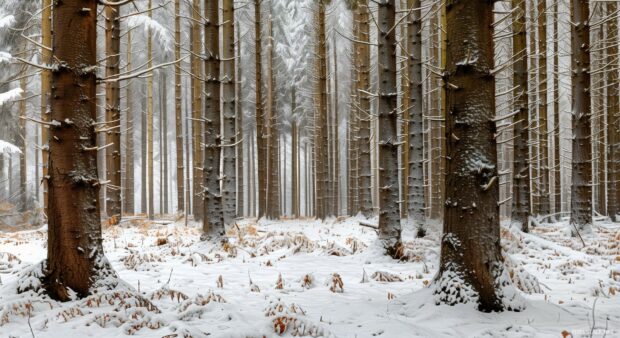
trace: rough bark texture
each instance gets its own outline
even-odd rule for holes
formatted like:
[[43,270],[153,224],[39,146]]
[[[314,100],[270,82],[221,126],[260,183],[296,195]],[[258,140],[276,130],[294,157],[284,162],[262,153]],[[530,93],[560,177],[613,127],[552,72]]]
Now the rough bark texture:
[[244,209],[244,148],[243,103],[241,99],[242,81],[241,50],[241,38],[240,29],[236,29],[236,34],[236,57],[235,61],[236,69],[235,83],[236,115],[236,170],[237,174],[236,191],[236,217],[243,217],[246,215]]
[[526,9],[524,0],[512,0],[512,5],[515,9],[513,13],[513,52],[515,60],[513,67],[513,84],[515,88],[514,108],[517,112],[514,118],[515,123],[513,155],[514,153],[512,195],[512,222],[520,223],[525,231],[528,231],[530,211],[530,186],[529,177],[530,171],[528,159],[529,159],[529,120],[528,97],[528,60],[526,48],[526,23],[525,19]]
[[[608,135],[609,139],[608,158],[608,199],[608,212],[614,221],[618,221],[617,215],[620,211],[620,112],[619,91],[617,85],[610,85],[607,89],[608,121]],[[618,37],[618,25],[616,20],[610,20],[607,25],[607,40],[611,41],[607,46],[608,64],[618,64],[618,46],[616,42]],[[608,83],[613,84],[617,84],[619,78],[617,69],[612,69],[607,72],[608,76]],[[616,3],[611,2],[606,5],[606,10],[608,14],[616,13],[618,6]]]
[[[124,195],[123,201],[124,203],[124,213],[131,214],[135,213],[134,206],[134,143],[133,141],[135,132],[133,119],[135,114],[133,109],[134,105],[132,104],[133,98],[133,92],[132,83],[130,82],[126,84],[126,101],[127,105],[126,120],[125,170]],[[131,71],[132,67],[132,38],[131,31],[127,31],[127,71]]]
[[440,269],[435,281],[436,301],[452,305],[472,301],[474,293],[481,311],[502,311],[504,307],[500,277],[504,276],[500,244],[498,199],[499,193],[497,165],[495,113],[495,82],[490,70],[494,69],[492,28],[493,16],[493,0],[452,0],[447,5],[447,65],[445,80],[449,87],[447,125],[447,175],[444,228],[441,249]]
[[408,0],[408,8],[416,8],[411,13],[408,21],[407,32],[408,63],[407,68],[408,83],[407,90],[408,128],[408,144],[409,148],[408,153],[408,203],[407,207],[408,211],[408,217],[421,231],[417,234],[422,235],[425,218],[424,175],[423,169],[424,163],[424,157],[423,140],[424,136],[423,125],[423,109],[422,46],[421,31],[422,27],[421,16],[421,1],[417,0]]
[[[106,94],[105,108],[106,120],[106,145],[112,144],[106,148],[106,178],[109,182],[106,186],[106,210],[112,224],[120,222],[121,210],[121,139],[120,114],[120,86],[118,81],[107,82],[105,86]],[[120,35],[119,6],[105,6],[105,32],[106,54],[106,69],[105,73],[107,78],[118,76],[119,72],[120,56]]]
[[224,221],[222,209],[222,198],[220,188],[220,172],[221,138],[220,131],[221,127],[220,106],[220,67],[219,44],[219,7],[217,1],[207,1],[204,8],[205,26],[205,46],[206,50],[205,69],[205,131],[204,135],[205,145],[205,152],[203,168],[204,180],[204,203],[200,206],[204,208],[203,229],[204,235],[218,237],[224,234]]
[[230,225],[234,221],[236,214],[236,145],[236,115],[235,82],[235,52],[234,15],[233,0],[223,0],[222,31],[222,60],[222,66],[223,70],[221,83],[222,91],[222,102],[223,132],[222,143],[223,171],[222,194],[222,203],[224,223]]
[[364,216],[369,217],[373,214],[372,195],[371,149],[371,123],[370,98],[369,94],[371,90],[370,85],[370,49],[369,45],[370,33],[370,25],[369,27],[370,14],[368,6],[368,0],[361,0],[358,6],[360,31],[359,36],[360,43],[359,48],[358,80],[359,92],[359,171],[359,196],[360,210]]
[[[201,170],[203,163],[203,148],[201,144],[203,142],[202,101],[202,87],[201,80],[202,70],[200,56],[202,52],[201,44],[200,40],[201,36],[200,21],[201,23],[200,6],[200,0],[194,0],[190,9],[192,18],[191,25],[191,71],[192,75],[191,79],[192,97],[192,131],[193,153],[193,189],[192,193],[193,199],[193,213],[195,222],[203,219],[204,210],[204,190],[207,188],[202,186],[203,178],[203,170]],[[205,1],[206,6],[213,1]],[[219,82],[219,70],[217,76]],[[219,97],[219,90],[216,95]],[[205,33],[205,42],[207,42],[206,37]]]
[[378,6],[378,65],[378,72],[379,90],[378,94],[379,134],[379,187],[380,191],[379,208],[379,238],[388,254],[396,257],[401,241],[400,211],[399,207],[398,156],[397,102],[396,63],[396,30],[391,28],[395,26],[396,5],[394,0],[384,0]]
[[49,206],[48,251],[46,288],[52,298],[65,301],[70,299],[68,287],[81,297],[88,295],[100,276],[109,270],[101,270],[106,264],[102,244],[99,199],[100,186],[97,171],[97,160],[95,124],[96,116],[96,71],[97,67],[96,44],[97,1],[65,0],[54,4],[53,15],[53,55],[56,65],[52,73],[51,118],[56,123],[50,129],[49,183]]
[[571,31],[572,61],[571,65],[572,73],[572,126],[573,130],[572,149],[572,176],[571,199],[571,213],[570,222],[573,229],[581,230],[592,225],[592,160],[591,127],[590,57],[589,14],[589,1],[577,0],[571,0]]
[[[177,63],[175,66],[175,124],[176,146],[176,166],[177,194],[177,211],[185,211],[184,200],[184,192],[185,188],[184,181],[184,158],[183,143],[182,110],[182,91],[181,64]],[[175,13],[175,60],[179,60],[181,57],[181,28],[180,5],[180,0],[175,0],[175,5],[174,9]]]

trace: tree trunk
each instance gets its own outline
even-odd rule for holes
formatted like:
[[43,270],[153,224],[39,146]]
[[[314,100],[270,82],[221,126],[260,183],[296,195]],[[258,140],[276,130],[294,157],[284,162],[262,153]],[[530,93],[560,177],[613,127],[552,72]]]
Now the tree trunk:
[[510,282],[503,268],[500,244],[498,199],[499,191],[497,164],[495,112],[495,79],[491,72],[494,67],[493,36],[493,2],[485,0],[468,1],[456,0],[446,7],[447,21],[447,64],[445,79],[449,89],[448,96],[447,134],[447,175],[444,228],[441,249],[440,269],[435,280],[436,301],[451,305],[477,300],[479,311],[501,311],[506,309],[503,292],[497,289]]
[[[608,83],[612,85],[607,88],[608,123],[608,132],[609,142],[607,163],[608,169],[608,212],[614,221],[618,221],[617,215],[620,211],[620,111],[619,92],[618,87],[614,84],[618,83],[618,69],[612,69],[607,72],[607,76]],[[618,25],[616,19],[607,22],[607,40],[612,42],[607,45],[608,64],[617,63],[618,47],[616,42],[618,38]],[[606,12],[610,15],[617,12],[618,4],[611,2],[606,4]]]
[[245,217],[244,204],[244,161],[244,140],[243,113],[241,95],[242,72],[241,57],[241,40],[240,29],[236,29],[236,45],[237,43],[235,62],[236,67],[235,86],[235,93],[236,107],[235,111],[236,115],[236,165],[237,178],[236,187],[236,217]]
[[163,151],[160,158],[163,168],[163,174],[160,179],[163,185],[163,190],[162,195],[163,203],[162,214],[168,214],[168,203],[169,205],[168,196],[169,192],[168,191],[169,182],[168,175],[168,142],[167,103],[168,99],[167,90],[167,73],[166,69],[161,69],[161,81],[160,85],[162,88],[162,102],[160,119],[161,117],[162,135]]
[[421,35],[422,25],[421,0],[408,0],[408,8],[415,8],[411,13],[407,28],[407,44],[409,61],[407,67],[408,85],[407,102],[409,131],[408,140],[409,149],[408,154],[409,161],[408,166],[408,217],[418,228],[418,235],[424,235],[425,213],[424,174],[424,146],[423,113],[422,42]]
[[316,195],[316,206],[315,204],[316,216],[320,219],[325,219],[328,215],[327,195],[328,191],[328,161],[327,136],[328,131],[327,126],[327,80],[325,18],[325,2],[319,1],[317,14],[318,34],[316,43],[317,45],[317,59],[318,83],[316,95],[317,97],[317,107],[314,131],[315,135],[314,152]]
[[222,202],[224,223],[230,225],[233,223],[236,215],[236,166],[236,111],[235,88],[235,56],[234,11],[233,0],[223,0],[222,33],[222,58],[223,78],[221,83],[222,91],[223,126],[222,149],[223,165]]
[[267,152],[267,143],[265,130],[266,124],[265,114],[263,104],[262,81],[262,51],[261,6],[262,0],[254,0],[255,22],[254,21],[255,35],[255,96],[256,106],[255,111],[256,125],[257,163],[258,177],[257,181],[258,185],[258,218],[265,216],[267,205],[267,162],[266,158]]
[[558,213],[562,211],[562,178],[560,137],[561,133],[560,123],[559,92],[559,42],[558,19],[558,3],[556,0],[553,5],[554,16],[553,25],[554,38],[553,41],[553,63],[554,85],[553,92],[554,98],[553,102],[554,116],[554,176],[555,213]]
[[540,151],[539,158],[539,183],[538,187],[539,195],[539,203],[538,212],[542,215],[547,215],[550,213],[549,178],[549,156],[548,145],[549,131],[547,117],[547,40],[546,0],[538,0],[538,20],[537,24],[538,32],[538,97],[539,110],[538,117],[539,129],[538,133],[539,137],[539,147]]
[[[132,102],[133,98],[133,92],[132,83],[128,82],[126,85],[126,101],[127,105],[126,120],[125,173],[125,180],[124,189],[125,195],[123,201],[125,205],[124,208],[125,213],[130,214],[135,213],[134,206],[134,136],[134,127],[133,119],[135,115]],[[127,31],[127,71],[132,71],[132,38],[131,31]]]
[[[154,147],[153,137],[153,77],[150,75],[147,79],[147,137],[147,162],[148,196],[148,216],[149,220],[154,220],[154,189],[153,160],[153,145]],[[147,41],[147,68],[152,68],[152,57],[153,53],[152,42],[152,30],[149,29]],[[152,0],[149,0],[148,5],[148,9],[152,8]],[[152,11],[149,11],[149,17],[152,17]],[[143,182],[144,185],[147,182]]]
[[[191,70],[192,106],[193,162],[192,166],[193,170],[193,212],[195,221],[199,221],[203,219],[204,210],[205,192],[206,187],[202,187],[203,177],[203,170],[201,170],[203,162],[203,148],[201,144],[203,141],[202,133],[203,135],[202,109],[202,89],[201,80],[202,68],[200,62],[200,56],[202,52],[201,44],[200,40],[201,36],[200,21],[201,23],[200,6],[200,0],[194,0],[190,9],[192,18],[191,25]],[[206,6],[213,1],[206,1],[204,6]],[[219,78],[219,69],[215,76]],[[219,90],[216,95],[219,97]],[[217,133],[219,134],[219,128]]]
[[27,90],[26,77],[22,77],[20,80],[20,87],[23,91],[23,96],[19,101],[19,124],[21,143],[22,147],[21,148],[22,152],[19,155],[20,176],[19,203],[19,210],[26,211],[28,207],[28,201],[27,172],[27,144],[26,121],[26,92]]
[[334,121],[334,155],[333,159],[334,165],[334,191],[335,199],[334,203],[335,211],[335,216],[339,216],[341,213],[341,209],[340,172],[340,152],[339,129],[339,125],[340,119],[339,115],[338,78],[338,63],[336,39],[334,34],[333,43],[334,75],[333,93],[334,101],[333,109]]
[[[106,82],[105,88],[106,92],[105,117],[106,125],[106,144],[112,144],[105,149],[106,161],[106,180],[109,181],[106,187],[106,212],[112,224],[116,224],[120,221],[121,213],[121,140],[120,113],[120,86],[118,81]],[[120,6],[119,5],[105,6],[106,75],[106,77],[115,77],[119,75],[120,53],[120,23],[119,19],[120,11]]]
[[80,297],[88,296],[93,286],[106,275],[115,274],[108,265],[103,252],[101,230],[99,200],[99,180],[97,172],[97,149],[95,128],[96,114],[96,80],[97,58],[96,52],[97,14],[97,1],[65,0],[54,3],[53,16],[53,56],[58,66],[52,70],[51,120],[57,122],[50,130],[50,143],[49,174],[49,206],[48,253],[46,283],[47,291],[53,299],[64,301],[71,299],[69,288]]
[[[41,48],[41,62],[45,65],[50,65],[52,58],[52,53],[51,49],[52,43],[52,0],[42,0],[42,11],[41,32],[42,36],[41,43],[44,46],[50,48]],[[48,209],[48,173],[49,151],[49,130],[47,126],[41,124],[42,154],[42,164],[43,206],[45,214],[49,216]],[[45,69],[41,71],[41,120],[45,122],[49,122],[49,112],[51,101],[51,71]]]
[[589,1],[571,0],[571,31],[572,61],[571,65],[572,73],[572,126],[573,130],[572,149],[572,177],[571,200],[571,214],[570,223],[573,228],[573,233],[577,230],[582,230],[592,225],[592,160],[591,127],[590,63],[589,8]]
[[147,133],[147,113],[146,109],[147,105],[146,86],[146,81],[142,83],[141,93],[142,95],[140,114],[141,118],[141,141],[140,139],[141,147],[141,213],[148,214],[147,201],[147,187],[148,183],[147,178]]
[[220,188],[221,124],[220,109],[220,68],[219,35],[219,8],[218,1],[207,1],[204,8],[205,26],[205,47],[206,51],[205,68],[205,131],[204,135],[205,143],[205,152],[203,170],[204,175],[203,182],[205,194],[204,205],[203,232],[208,236],[218,237],[224,234],[224,217],[222,207],[222,198]]
[[292,194],[291,192],[292,200],[292,214],[294,218],[299,218],[300,214],[299,171],[299,140],[298,129],[299,127],[296,112],[297,108],[296,87],[293,85],[291,93],[291,114],[293,118],[291,122],[292,128],[291,135],[292,173]]
[[512,4],[513,8],[517,8],[513,13],[513,52],[515,61],[513,67],[513,85],[517,91],[514,98],[514,108],[517,113],[514,118],[515,124],[514,139],[513,141],[514,147],[513,151],[514,157],[512,204],[512,221],[521,225],[523,230],[527,232],[529,228],[530,206],[530,184],[529,177],[530,171],[528,159],[529,159],[529,118],[528,95],[528,57],[526,47],[526,7],[524,0],[512,0]]
[[[177,210],[180,211],[185,212],[184,205],[184,192],[185,188],[184,181],[184,163],[183,140],[182,113],[182,94],[181,63],[177,63],[175,66],[175,124],[176,146],[176,159],[177,201]],[[179,60],[181,57],[181,27],[180,0],[175,0],[175,5],[174,9],[175,13],[175,60]]]
[[379,107],[378,111],[379,117],[379,187],[380,191],[379,210],[379,237],[388,254],[397,257],[401,240],[400,212],[399,208],[398,155],[397,101],[396,40],[395,19],[396,11],[395,0],[385,0],[378,4],[378,64],[380,65],[378,74],[379,90],[378,99]]
[[369,45],[370,33],[369,21],[370,19],[370,14],[368,6],[368,0],[361,0],[358,6],[360,31],[359,36],[359,65],[358,63],[359,108],[359,195],[360,210],[365,217],[370,217],[373,212],[372,195],[371,146],[371,120],[370,99],[369,92],[371,91],[370,82],[370,49]]
[[273,63],[274,58],[273,17],[270,9],[269,24],[268,65],[267,94],[267,101],[265,133],[267,140],[267,157],[267,194],[266,192],[267,206],[265,216],[270,219],[277,219],[280,215],[280,201],[278,160],[279,154],[277,118],[275,99],[275,75]]

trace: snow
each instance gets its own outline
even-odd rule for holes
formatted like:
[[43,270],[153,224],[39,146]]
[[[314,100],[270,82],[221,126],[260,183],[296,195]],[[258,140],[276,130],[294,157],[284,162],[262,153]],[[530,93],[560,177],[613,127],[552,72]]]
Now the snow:
[[[29,322],[36,337],[121,337],[127,335],[157,337],[289,337],[561,337],[564,330],[576,337],[600,337],[620,337],[620,242],[620,225],[598,222],[590,234],[585,234],[586,248],[565,231],[566,223],[542,224],[527,235],[514,228],[502,228],[502,246],[507,260],[502,278],[511,278],[513,283],[531,294],[513,290],[523,300],[525,309],[519,312],[483,313],[476,311],[476,303],[437,306],[431,285],[438,268],[440,232],[437,226],[429,226],[426,238],[413,238],[414,227],[408,224],[403,228],[406,262],[399,262],[385,256],[374,229],[359,226],[360,217],[322,222],[311,220],[256,221],[249,218],[227,232],[228,242],[200,242],[200,224],[184,225],[184,220],[166,224],[134,219],[104,229],[104,248],[109,262],[125,282],[112,291],[101,290],[84,299],[59,304],[40,293],[37,277],[44,271],[40,263],[46,256],[46,228],[0,234],[0,275],[4,284],[0,288],[0,337],[31,337]],[[16,294],[17,285],[31,292]]]
[[7,15],[9,16],[0,17],[0,28],[4,28],[9,27],[15,22],[15,19],[13,15]]
[[0,140],[0,154],[20,154],[21,150],[16,146],[6,141]]
[[24,91],[20,88],[15,88],[3,93],[0,93],[0,106],[1,106],[11,101],[12,101],[16,100],[20,98],[23,92]]
[[169,31],[161,24],[155,20],[146,15],[143,14],[130,16],[127,20],[128,30],[141,25],[144,25],[145,34],[148,34],[149,29],[153,34],[155,43],[157,43],[167,51],[171,51],[174,44],[174,40]]

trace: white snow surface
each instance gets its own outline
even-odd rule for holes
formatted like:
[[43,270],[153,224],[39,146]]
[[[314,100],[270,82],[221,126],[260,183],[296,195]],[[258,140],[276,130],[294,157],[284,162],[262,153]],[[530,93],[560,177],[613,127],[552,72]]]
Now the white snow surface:
[[4,141],[0,139],[0,154],[17,154],[21,153],[21,150],[16,146],[6,141]]
[[[432,226],[426,238],[413,239],[413,225],[405,225],[404,237],[408,261],[400,262],[384,256],[373,229],[359,226],[360,217],[322,222],[311,220],[256,221],[244,220],[228,231],[229,245],[200,241],[200,225],[185,227],[182,220],[172,223],[132,220],[104,229],[104,248],[109,261],[123,280],[117,291],[100,292],[85,299],[59,303],[32,291],[17,295],[16,285],[38,284],[34,276],[41,275],[39,262],[46,257],[46,228],[0,234],[0,337],[122,337],[129,335],[144,337],[387,337],[561,337],[570,334],[577,337],[620,337],[620,224],[598,223],[590,234],[584,234],[586,248],[576,239],[569,237],[565,223],[543,224],[526,234],[514,229],[502,228],[502,245],[511,277],[531,274],[541,282],[542,294],[522,294],[527,308],[522,312],[480,313],[472,303],[454,306],[436,305],[431,282],[438,269],[440,230]],[[27,272],[31,279],[18,277]]]
[[23,92],[24,91],[20,88],[15,88],[6,92],[0,93],[0,106],[1,106],[9,102],[14,101],[20,98]]

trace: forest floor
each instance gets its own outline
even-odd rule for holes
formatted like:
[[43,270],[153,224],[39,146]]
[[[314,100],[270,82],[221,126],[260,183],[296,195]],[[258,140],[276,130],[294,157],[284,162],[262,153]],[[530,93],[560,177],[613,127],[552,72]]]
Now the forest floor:
[[16,286],[24,283],[24,273],[46,257],[46,228],[24,231],[0,232],[0,337],[121,337],[128,335],[143,337],[270,337],[278,336],[339,337],[574,337],[620,337],[620,224],[599,221],[590,233],[584,234],[585,249],[579,239],[571,238],[566,223],[543,224],[526,234],[514,229],[502,227],[502,246],[508,258],[510,275],[524,289],[533,291],[527,284],[538,279],[543,293],[524,294],[527,308],[522,312],[482,313],[474,310],[475,305],[436,306],[429,286],[438,268],[440,229],[433,226],[425,238],[413,238],[413,229],[406,227],[404,233],[408,261],[401,262],[385,257],[377,243],[375,229],[360,226],[358,217],[321,222],[310,220],[285,220],[276,222],[245,220],[228,232],[229,244],[200,241],[200,227],[191,223],[187,228],[182,221],[167,223],[132,220],[104,229],[104,248],[110,263],[124,282],[114,291],[101,292],[85,299],[59,303],[33,291],[17,295]]

